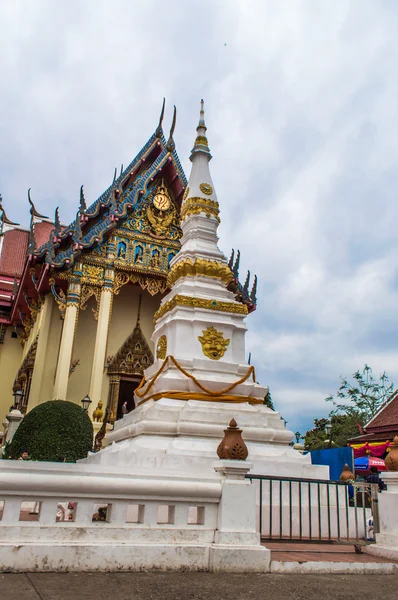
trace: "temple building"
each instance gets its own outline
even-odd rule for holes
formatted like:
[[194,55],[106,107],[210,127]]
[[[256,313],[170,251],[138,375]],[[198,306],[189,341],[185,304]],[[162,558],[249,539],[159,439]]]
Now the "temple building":
[[[97,200],[88,206],[82,185],[75,219],[68,225],[61,224],[58,207],[52,220],[38,212],[29,190],[30,224],[24,228],[10,219],[11,200],[0,198],[0,412],[3,419],[13,401],[14,391],[23,390],[21,411],[25,413],[40,403],[53,399],[63,399],[78,403],[88,394],[91,400],[90,415],[95,412],[99,420],[108,406],[108,421],[113,422],[120,417],[123,403],[131,410],[135,407],[134,393],[146,369],[154,363],[156,352],[151,338],[154,330],[154,319],[162,300],[170,291],[170,264],[181,247],[181,208],[187,189],[187,180],[175,149],[174,134],[176,119],[175,110],[168,140],[164,135],[162,126],[164,111],[163,103],[159,124],[151,137],[127,167],[116,173],[110,186]],[[239,253],[232,255],[223,275],[228,289],[246,314],[256,308],[256,278],[251,290],[248,276],[243,286],[239,281]],[[204,198],[209,198],[200,209],[218,218],[218,204],[212,201],[210,189],[203,189]],[[199,148],[205,138],[199,122],[196,144]]]

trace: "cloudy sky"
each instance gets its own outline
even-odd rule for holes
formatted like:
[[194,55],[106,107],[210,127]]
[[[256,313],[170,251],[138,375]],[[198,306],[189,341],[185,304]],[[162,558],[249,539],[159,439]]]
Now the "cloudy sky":
[[398,5],[390,0],[189,0],[77,0],[2,0],[0,7],[0,188],[9,218],[28,224],[27,190],[30,186],[38,210],[50,216],[59,204],[62,222],[70,221],[76,212],[80,185],[84,183],[87,201],[93,201],[111,183],[114,167],[129,163],[155,129],[163,95],[167,100],[166,129],[171,120],[172,104],[178,105],[176,147],[187,174],[201,96],[205,99],[209,141],[213,156],[211,168],[221,207],[220,246],[228,255],[232,246],[241,249],[243,267],[259,275],[258,311],[248,319],[247,345],[261,381],[270,385],[274,402],[293,430],[305,431],[314,418],[328,414],[324,398],[337,389],[340,375],[348,375],[367,362],[378,372],[385,370],[398,383],[398,196],[398,77]]

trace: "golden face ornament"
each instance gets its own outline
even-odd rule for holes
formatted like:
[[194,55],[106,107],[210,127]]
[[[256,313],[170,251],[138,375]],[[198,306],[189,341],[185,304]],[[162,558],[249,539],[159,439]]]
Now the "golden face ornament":
[[225,339],[223,333],[216,330],[212,325],[205,330],[202,330],[203,336],[199,336],[198,339],[202,346],[202,350],[205,355],[209,358],[213,360],[219,360],[225,353],[227,348],[230,343],[230,339]]

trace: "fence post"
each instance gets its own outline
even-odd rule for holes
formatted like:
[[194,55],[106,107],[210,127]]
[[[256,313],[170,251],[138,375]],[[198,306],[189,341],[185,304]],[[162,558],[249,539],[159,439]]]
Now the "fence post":
[[218,517],[217,530],[215,534],[215,541],[210,550],[210,571],[268,572],[270,567],[270,551],[260,544],[260,535],[256,530],[256,488],[245,476],[253,465],[242,460],[220,460],[214,467],[222,479],[222,493],[218,509]]
[[381,472],[381,476],[388,489],[383,491],[378,495],[379,519],[379,525],[380,533],[376,533],[376,544],[368,547],[367,552],[379,556],[385,557],[391,559],[398,559],[398,520],[397,516],[398,496],[398,471]]

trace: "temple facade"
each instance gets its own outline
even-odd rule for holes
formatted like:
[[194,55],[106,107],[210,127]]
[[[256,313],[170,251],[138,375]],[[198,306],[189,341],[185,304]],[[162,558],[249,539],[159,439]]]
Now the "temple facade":
[[[100,421],[108,406],[108,421],[113,422],[121,416],[121,407],[125,401],[130,411],[135,408],[134,392],[146,370],[163,355],[156,337],[157,350],[153,344],[154,320],[163,298],[169,293],[173,275],[169,270],[181,246],[183,214],[181,208],[187,192],[187,181],[176,151],[173,137],[176,120],[175,111],[168,140],[164,135],[162,126],[164,103],[158,127],[131,163],[114,176],[111,186],[88,207],[82,185],[76,217],[70,225],[62,225],[57,207],[53,220],[38,212],[29,192],[30,224],[25,228],[9,219],[7,199],[0,199],[0,413],[3,419],[13,402],[13,392],[23,390],[21,411],[25,413],[40,403],[53,399],[63,399],[78,403],[88,394],[91,400],[90,415]],[[242,316],[256,308],[256,280],[250,290],[248,277],[243,286],[239,281],[239,253],[224,267],[223,278],[230,294],[241,308]],[[202,195],[207,201],[207,213],[213,215],[216,205],[207,189]]]

